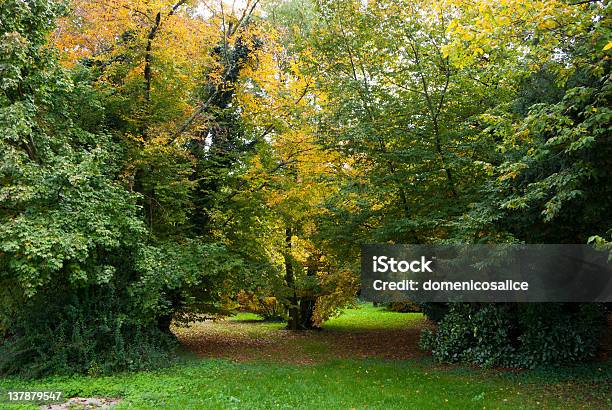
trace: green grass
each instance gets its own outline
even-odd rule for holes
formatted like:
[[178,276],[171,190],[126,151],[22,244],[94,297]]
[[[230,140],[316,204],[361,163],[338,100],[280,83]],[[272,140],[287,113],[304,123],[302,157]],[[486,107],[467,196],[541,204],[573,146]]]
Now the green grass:
[[[118,375],[110,377],[57,377],[28,383],[13,379],[0,381],[0,390],[16,390],[27,389],[63,391],[65,396],[91,397],[96,396],[125,398],[117,408],[221,409],[316,408],[327,409],[374,408],[381,409],[432,408],[519,408],[562,407],[575,408],[580,405],[601,408],[611,405],[605,389],[571,390],[571,397],[567,396],[568,387],[575,381],[571,373],[553,376],[535,372],[519,374],[472,370],[460,367],[444,368],[433,367],[428,360],[393,362],[373,360],[340,360],[312,366],[300,366],[265,363],[234,363],[224,360],[193,360],[161,371]],[[583,383],[594,383],[610,377],[610,369],[588,376],[580,375]]]
[[[382,330],[403,328],[416,325],[424,320],[424,316],[420,313],[402,313],[390,311],[382,307],[373,307],[372,304],[359,304],[356,309],[347,309],[342,315],[335,317],[324,323],[324,330],[352,331],[381,329]],[[229,318],[230,321],[241,322],[254,322],[261,321],[263,326],[269,329],[279,329],[285,326],[285,323],[271,322],[264,322],[261,316],[252,313],[241,312]]]
[[263,318],[259,315],[254,313],[244,312],[240,312],[235,315],[230,317],[229,320],[234,321],[244,322],[251,321],[263,321]]
[[422,313],[402,313],[389,311],[381,307],[374,307],[370,304],[362,304],[356,309],[350,309],[346,311],[340,316],[332,319],[324,324],[324,329],[329,330],[352,331],[356,330],[391,329],[403,328],[413,326],[424,320]]
[[[517,372],[475,369],[464,366],[444,366],[433,363],[430,358],[396,361],[377,359],[333,359],[307,364],[293,364],[261,360],[237,362],[228,359],[200,358],[189,355],[180,363],[158,371],[121,374],[103,377],[51,377],[36,381],[25,381],[14,378],[0,379],[0,408],[37,408],[34,404],[8,405],[5,400],[7,390],[63,391],[64,397],[122,397],[117,409],[265,409],[273,408],[340,409],[425,409],[451,408],[472,409],[495,408],[612,408],[610,395],[612,368],[602,363],[562,369]],[[291,343],[299,343],[302,350],[314,356],[327,356],[326,331],[332,334],[359,329],[386,329],[414,324],[422,320],[421,315],[389,312],[366,305],[328,322],[323,331],[311,333],[316,337],[301,337]],[[261,336],[281,328],[281,323],[240,323],[236,331],[243,332],[243,326],[251,326],[255,329],[246,333]],[[230,320],[237,321],[254,321],[256,317],[242,314]],[[222,323],[214,329],[233,328]]]

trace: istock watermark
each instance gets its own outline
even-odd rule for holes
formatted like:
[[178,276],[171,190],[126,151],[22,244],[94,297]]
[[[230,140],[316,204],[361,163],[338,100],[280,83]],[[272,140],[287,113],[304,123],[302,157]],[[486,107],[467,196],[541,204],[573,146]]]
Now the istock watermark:
[[612,302],[612,258],[609,250],[597,249],[588,245],[560,245],[556,244],[534,245],[397,245],[379,244],[362,246],[361,295],[363,299],[382,303],[406,301],[421,302]]
[[401,273],[410,272],[433,272],[430,267],[432,260],[428,260],[423,256],[418,260],[409,261],[403,260],[397,260],[392,257],[391,258],[384,256],[373,256],[373,272],[379,272],[383,273],[388,272],[403,272]]

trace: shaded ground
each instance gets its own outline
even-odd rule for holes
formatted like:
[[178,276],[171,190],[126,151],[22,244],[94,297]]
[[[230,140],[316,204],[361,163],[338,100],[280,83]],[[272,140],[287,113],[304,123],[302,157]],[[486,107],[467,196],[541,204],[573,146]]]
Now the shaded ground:
[[254,315],[242,314],[227,320],[197,322],[186,328],[173,328],[181,342],[187,349],[202,357],[226,358],[238,361],[265,360],[298,364],[306,364],[335,359],[354,358],[410,359],[426,355],[416,347],[422,327],[427,326],[427,321],[421,314],[388,312],[378,308],[367,307],[356,310],[350,310],[342,316],[327,322],[322,330],[295,332],[284,330],[282,323],[267,323],[253,319]]

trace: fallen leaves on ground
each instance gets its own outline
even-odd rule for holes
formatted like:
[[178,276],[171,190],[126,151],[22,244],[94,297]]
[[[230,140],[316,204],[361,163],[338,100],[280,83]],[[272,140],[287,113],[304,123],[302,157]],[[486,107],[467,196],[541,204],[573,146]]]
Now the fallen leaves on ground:
[[189,327],[174,327],[174,331],[185,348],[202,357],[210,357],[227,358],[238,361],[267,360],[297,364],[310,364],[332,359],[363,358],[406,359],[427,355],[416,347],[422,328],[429,325],[424,318],[409,327],[397,329],[370,329],[290,331],[284,329],[282,324],[268,323],[255,321],[211,320],[191,323]]

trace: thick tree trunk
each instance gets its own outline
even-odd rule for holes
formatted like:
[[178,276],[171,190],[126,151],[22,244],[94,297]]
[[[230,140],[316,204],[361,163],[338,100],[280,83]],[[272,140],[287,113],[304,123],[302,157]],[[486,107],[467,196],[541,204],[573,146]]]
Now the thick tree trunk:
[[157,325],[158,329],[165,333],[169,335],[173,335],[173,334],[170,328],[174,315],[181,305],[183,300],[180,293],[172,290],[167,290],[167,296],[171,304],[172,308],[166,315],[160,316],[157,319]]
[[293,295],[289,299],[290,302],[289,307],[289,319],[287,328],[290,330],[298,330],[299,322],[299,313],[297,296],[295,286],[295,281],[291,254],[292,248],[292,237],[293,235],[291,227],[287,227],[285,231],[285,236],[286,246],[284,260],[285,258],[285,266],[286,270],[285,275],[285,280]]
[[315,298],[311,297],[305,297],[300,299],[300,309],[299,324],[299,328],[304,330],[307,329],[314,329],[313,320],[313,316],[315,304]]
[[[316,300],[314,290],[307,295],[300,298],[300,310],[299,327],[302,329],[310,329],[314,328],[313,321],[313,317]],[[318,270],[319,257],[316,255],[311,255],[308,260],[307,273],[308,277],[315,277]]]

